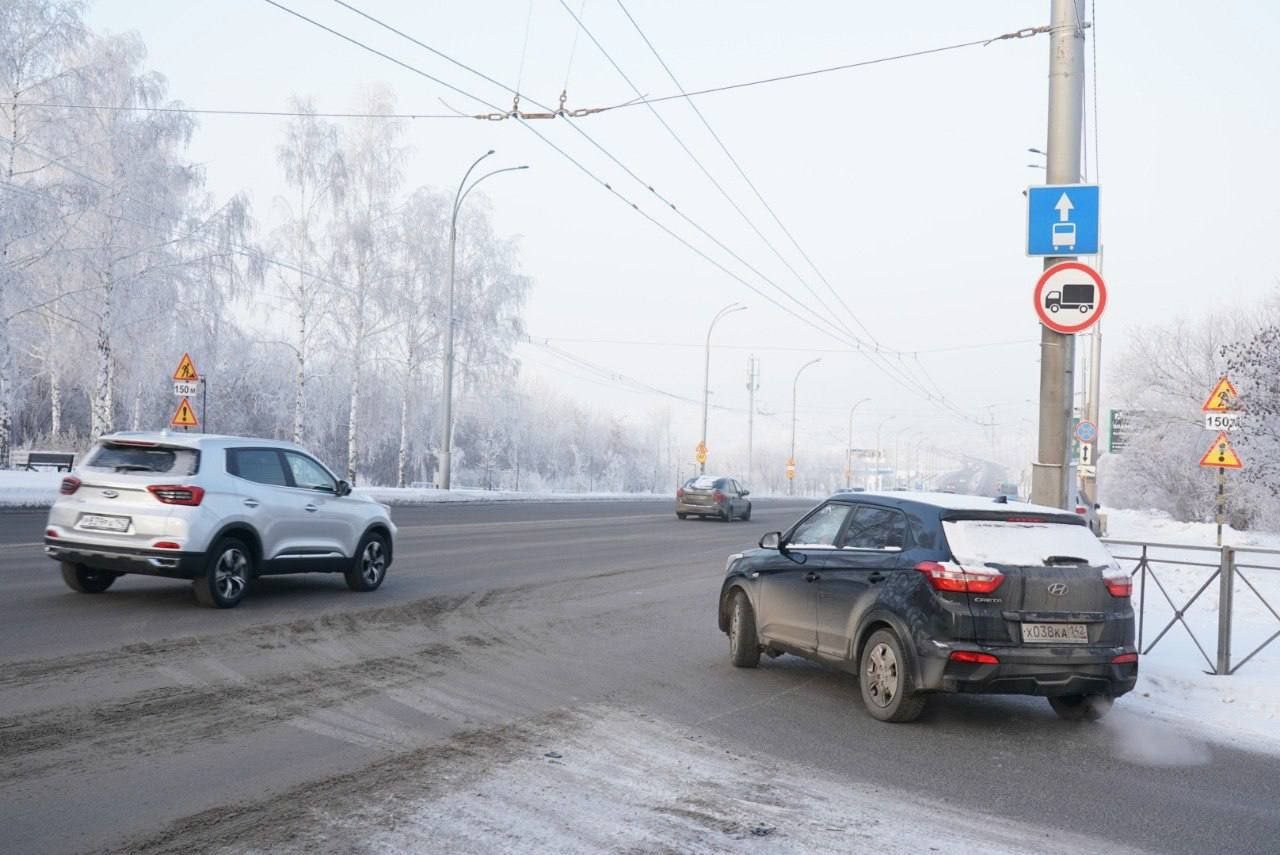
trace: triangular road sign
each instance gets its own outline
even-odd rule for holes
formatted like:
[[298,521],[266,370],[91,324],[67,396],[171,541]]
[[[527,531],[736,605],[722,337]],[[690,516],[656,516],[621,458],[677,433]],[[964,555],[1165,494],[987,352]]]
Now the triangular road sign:
[[180,402],[170,422],[172,427],[198,427],[198,421],[188,398],[183,397]]
[[1220,432],[1212,444],[1201,459],[1199,465],[1208,468],[1219,468],[1242,469],[1244,464],[1230,443],[1227,432]]
[[189,354],[184,353],[178,366],[173,375],[173,380],[178,381],[195,381],[199,379],[199,375]]
[[1203,412],[1225,412],[1237,410],[1238,391],[1227,377],[1223,376],[1219,380],[1202,406]]

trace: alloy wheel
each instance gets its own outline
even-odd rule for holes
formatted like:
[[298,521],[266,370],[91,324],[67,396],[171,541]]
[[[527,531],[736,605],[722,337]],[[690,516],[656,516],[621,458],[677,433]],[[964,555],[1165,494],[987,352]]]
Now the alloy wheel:
[[361,576],[366,584],[373,586],[379,582],[386,568],[386,558],[384,546],[379,540],[374,539],[367,544],[362,554],[361,563]]
[[248,571],[249,563],[246,555],[241,549],[233,547],[223,552],[214,568],[214,586],[220,598],[226,601],[235,601],[243,594],[248,582]]
[[873,702],[880,708],[887,708],[898,695],[899,672],[898,661],[892,649],[882,641],[874,647],[868,657],[868,664],[864,677],[867,681],[867,693]]

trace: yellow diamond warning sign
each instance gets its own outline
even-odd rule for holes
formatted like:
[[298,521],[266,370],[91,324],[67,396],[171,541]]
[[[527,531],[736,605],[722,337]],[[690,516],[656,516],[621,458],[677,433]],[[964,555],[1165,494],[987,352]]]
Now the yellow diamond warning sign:
[[1227,432],[1220,432],[1212,444],[1201,459],[1199,465],[1206,468],[1243,469],[1243,463],[1231,445]]
[[170,422],[171,426],[185,428],[198,426],[198,421],[188,398],[183,397],[180,402]]
[[1203,412],[1225,412],[1237,410],[1238,391],[1227,377],[1223,376],[1219,380],[1202,406]]
[[178,366],[173,375],[173,380],[178,381],[195,381],[199,379],[199,375],[191,358],[188,353],[184,353]]

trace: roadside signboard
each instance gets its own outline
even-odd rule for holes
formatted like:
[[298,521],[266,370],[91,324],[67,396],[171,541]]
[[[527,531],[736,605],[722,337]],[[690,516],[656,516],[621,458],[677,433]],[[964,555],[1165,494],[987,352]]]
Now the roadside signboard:
[[1219,379],[1202,406],[1202,411],[1208,413],[1220,413],[1238,410],[1237,402],[1240,395],[1233,383],[1224,375]]
[[198,426],[198,421],[188,398],[184,397],[180,401],[179,405],[171,419],[170,425],[174,427],[189,428]]
[[173,375],[173,380],[178,381],[197,382],[199,379],[199,375],[189,354],[184,352],[179,364]]
[[1096,255],[1099,248],[1099,203],[1100,191],[1098,185],[1073,184],[1034,186],[1027,188],[1027,256],[1061,256]]
[[198,381],[183,381],[175,380],[173,383],[173,391],[175,396],[182,397],[189,397],[198,393],[199,389],[199,385]]
[[795,479],[796,463],[794,457],[788,459],[786,466],[786,477],[789,479]]
[[1091,421],[1086,419],[1077,422],[1074,433],[1076,439],[1083,444],[1090,444],[1094,442],[1098,435],[1097,425]]
[[1209,412],[1204,414],[1204,428],[1211,431],[1230,432],[1237,430],[1240,426],[1240,413],[1223,413]]
[[1128,423],[1130,416],[1128,412],[1117,409],[1111,409],[1109,415],[1109,437],[1108,450],[1112,453],[1119,453],[1123,450],[1128,439]]
[[1086,330],[1100,319],[1107,303],[1107,291],[1102,276],[1086,264],[1068,261],[1057,264],[1045,270],[1036,284],[1033,295],[1035,310],[1042,324],[1052,330],[1062,334],[1074,334]]
[[1200,460],[1199,466],[1208,468],[1243,469],[1243,462],[1233,448],[1226,432],[1220,432]]
[[706,444],[700,441],[695,450],[695,459],[700,464],[705,464],[708,453]]

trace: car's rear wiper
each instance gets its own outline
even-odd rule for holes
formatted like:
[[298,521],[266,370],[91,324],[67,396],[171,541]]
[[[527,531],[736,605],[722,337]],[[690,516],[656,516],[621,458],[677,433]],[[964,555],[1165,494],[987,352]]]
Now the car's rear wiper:
[[1044,558],[1044,563],[1046,566],[1069,565],[1086,565],[1089,563],[1087,559],[1081,557],[1068,555],[1049,555]]
[[120,464],[114,466],[113,470],[117,472],[138,471],[145,471],[152,472],[156,471],[150,466],[138,464]]

